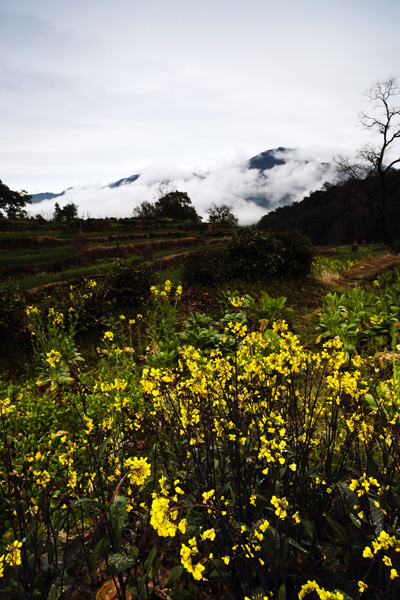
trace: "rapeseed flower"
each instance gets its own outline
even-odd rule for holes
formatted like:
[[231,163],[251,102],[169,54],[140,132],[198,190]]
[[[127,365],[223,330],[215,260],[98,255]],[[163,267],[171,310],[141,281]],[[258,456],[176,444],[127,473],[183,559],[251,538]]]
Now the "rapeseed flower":
[[5,556],[5,562],[13,566],[21,565],[21,553],[20,549],[22,546],[22,542],[16,540],[7,547],[7,553]]
[[146,458],[140,458],[134,457],[133,459],[129,458],[126,461],[126,466],[129,470],[128,475],[129,480],[131,484],[142,485],[150,475],[151,471],[151,465],[148,463]]

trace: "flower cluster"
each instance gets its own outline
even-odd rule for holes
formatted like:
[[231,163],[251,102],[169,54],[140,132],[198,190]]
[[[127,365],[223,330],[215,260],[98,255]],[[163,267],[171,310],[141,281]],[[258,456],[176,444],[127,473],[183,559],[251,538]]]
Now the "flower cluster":
[[[393,548],[395,552],[400,552],[400,540],[393,535],[391,537],[386,531],[382,530],[376,539],[372,541],[372,550],[370,546],[365,546],[363,553],[363,557],[373,559],[381,550],[388,551]],[[393,567],[392,560],[388,554],[384,554],[382,557],[383,564],[390,568],[390,579],[392,580],[399,577],[397,570]]]

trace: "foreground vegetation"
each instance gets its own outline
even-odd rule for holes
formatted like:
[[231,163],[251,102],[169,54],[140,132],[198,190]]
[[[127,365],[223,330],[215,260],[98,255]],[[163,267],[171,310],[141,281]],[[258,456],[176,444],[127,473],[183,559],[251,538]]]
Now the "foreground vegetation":
[[[398,419],[399,377],[396,352],[400,306],[397,274],[378,279],[371,292],[361,291],[326,297],[321,313],[313,322],[315,341],[304,346],[293,330],[298,317],[283,296],[275,298],[246,284],[211,296],[211,311],[198,313],[185,306],[185,290],[175,281],[152,286],[147,305],[139,298],[147,296],[135,279],[129,307],[117,308],[124,295],[105,296],[105,282],[91,279],[34,303],[14,305],[13,310],[25,315],[32,348],[31,364],[24,377],[1,383],[1,461],[0,590],[6,597],[25,598],[143,598],[353,598],[397,598],[399,593],[399,466]],[[128,270],[121,265],[113,287],[120,292]],[[88,346],[77,347],[85,329],[92,337]]]

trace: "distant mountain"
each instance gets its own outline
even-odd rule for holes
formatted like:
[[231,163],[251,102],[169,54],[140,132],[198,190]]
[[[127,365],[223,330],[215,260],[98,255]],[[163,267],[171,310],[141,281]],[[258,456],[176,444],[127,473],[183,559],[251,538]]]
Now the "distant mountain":
[[[44,200],[50,200],[64,196],[69,190],[73,190],[73,188],[71,187],[59,193],[54,193],[48,192],[35,194],[31,195],[32,202],[33,204],[42,202]],[[140,176],[139,174],[135,174],[131,176],[106,185],[103,189],[108,188],[112,189],[117,188],[123,185],[129,184],[135,182]]]
[[207,172],[194,173],[173,166],[151,165],[142,171],[102,186],[73,187],[58,193],[49,192],[31,195],[35,211],[51,219],[55,201],[62,198],[62,203],[74,203],[79,207],[80,213],[95,217],[114,216],[131,216],[135,207],[144,200],[148,201],[155,197],[160,184],[169,183],[176,185],[179,190],[187,192],[198,212],[207,218],[207,209],[212,203],[227,204],[236,210],[241,224],[252,224],[264,214],[281,206],[285,206],[301,200],[311,191],[318,189],[327,181],[332,181],[334,177],[334,166],[326,162],[322,162],[300,150],[282,147],[267,150],[240,163],[236,161],[219,165]]
[[53,199],[64,195],[66,191],[64,191],[58,194],[49,192],[34,194],[31,195],[31,200],[33,204],[36,204],[41,202],[44,200]]
[[248,169],[256,169],[260,171],[270,170],[276,166],[284,165],[286,161],[283,157],[278,158],[276,155],[277,153],[284,154],[293,151],[280,146],[279,148],[275,149],[271,149],[261,153],[251,158],[248,162]]
[[[298,151],[294,149],[282,147],[265,151],[251,158],[248,162],[247,166],[249,170],[258,170],[258,191],[250,196],[246,196],[246,200],[254,203],[261,207],[268,209],[276,208],[276,206],[283,206],[290,205],[307,191],[307,185],[304,180],[304,171],[307,170],[314,173],[314,177],[317,182],[324,183],[328,174],[332,167],[330,163],[320,162],[315,159],[305,159],[298,155]],[[276,168],[279,173],[282,166],[282,183],[279,192],[279,197],[277,200],[276,185],[270,185],[272,175],[271,171]],[[285,181],[284,172],[288,179]]]
[[129,177],[125,178],[124,178],[112,183],[104,187],[112,188],[110,189],[115,188],[128,184],[135,182],[140,176],[139,174],[135,174]]

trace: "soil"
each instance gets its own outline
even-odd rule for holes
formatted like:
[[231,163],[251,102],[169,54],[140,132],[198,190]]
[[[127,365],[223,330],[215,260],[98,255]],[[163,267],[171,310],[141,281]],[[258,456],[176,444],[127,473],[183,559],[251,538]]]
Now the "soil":
[[396,266],[400,265],[400,255],[394,255],[390,253],[384,254],[386,255],[374,256],[370,255],[361,261],[354,265],[342,275],[339,285],[345,287],[352,287],[357,283],[373,280],[385,270],[393,268]]

